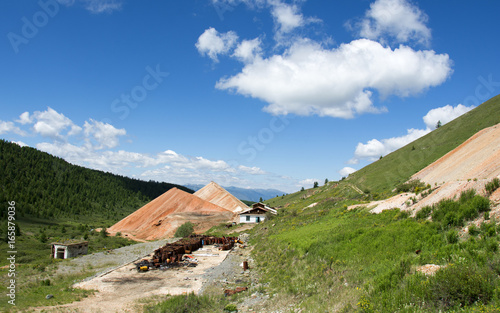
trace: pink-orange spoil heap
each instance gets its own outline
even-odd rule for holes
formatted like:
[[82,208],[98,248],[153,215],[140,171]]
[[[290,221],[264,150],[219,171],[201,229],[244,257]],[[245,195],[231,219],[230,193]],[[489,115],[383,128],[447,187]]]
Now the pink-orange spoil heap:
[[230,210],[204,200],[194,195],[183,191],[176,188],[172,188],[138,210],[123,219],[108,229],[109,233],[113,234],[119,232],[133,239],[144,240],[155,240],[164,238],[173,237],[178,227],[188,221],[194,224],[196,232],[202,232],[221,223],[229,222],[233,220],[237,217],[235,213]]
[[249,208],[242,202],[216,183],[215,182],[211,182],[193,194],[197,196],[202,199],[227,209],[235,213],[239,213]]

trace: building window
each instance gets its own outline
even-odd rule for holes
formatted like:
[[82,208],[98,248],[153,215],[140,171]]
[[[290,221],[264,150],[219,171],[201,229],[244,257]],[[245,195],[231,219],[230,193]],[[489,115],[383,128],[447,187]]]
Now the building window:
[[256,222],[259,223],[260,223],[260,217],[256,217]]
[[246,216],[246,221],[250,221],[250,216]]

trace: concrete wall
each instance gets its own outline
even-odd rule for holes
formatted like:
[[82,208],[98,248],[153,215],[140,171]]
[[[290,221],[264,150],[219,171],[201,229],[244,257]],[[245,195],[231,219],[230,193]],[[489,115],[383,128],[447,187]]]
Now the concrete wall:
[[[244,214],[240,215],[240,223],[257,223],[259,222],[258,219],[260,219],[260,222],[264,221],[265,219],[265,215],[263,214]],[[248,219],[249,217],[249,221]]]
[[87,254],[88,250],[88,243],[82,243],[80,244],[71,245],[55,244],[53,246],[53,253],[54,253],[53,257],[56,258],[61,258],[62,255],[64,259],[76,257],[76,256],[81,255]]

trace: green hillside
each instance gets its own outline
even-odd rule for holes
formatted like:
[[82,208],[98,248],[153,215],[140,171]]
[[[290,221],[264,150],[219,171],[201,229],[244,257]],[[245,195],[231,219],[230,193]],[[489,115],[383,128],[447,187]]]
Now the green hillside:
[[[80,221],[89,219],[94,222],[101,220],[117,221],[131,213],[171,188],[176,187],[192,193],[192,191],[182,186],[167,183],[147,182],[90,169],[70,164],[62,159],[29,147],[20,147],[19,145],[0,139],[0,167],[2,171],[0,178],[0,203],[11,201],[16,201],[16,210],[18,217],[28,216],[36,218],[65,219]],[[7,210],[0,210],[0,219],[5,218]]]
[[393,189],[397,185],[407,180],[412,175],[438,159],[445,154],[457,147],[480,130],[494,125],[500,123],[500,95],[487,101],[476,108],[419,139],[371,164],[359,170],[348,177],[348,181],[356,185],[361,189],[373,192],[381,192]]
[[[262,274],[262,282],[268,286],[266,291],[275,295],[268,305],[270,309],[276,309],[280,303],[287,303],[308,312],[500,312],[500,307],[500,227],[495,219],[489,218],[490,202],[472,192],[465,192],[459,199],[443,201],[423,210],[415,217],[396,209],[373,215],[365,207],[349,211],[347,206],[393,195],[392,189],[469,138],[480,130],[500,123],[500,95],[475,109],[414,142],[386,156],[340,181],[265,201],[268,205],[281,207],[277,216],[253,229],[254,257]],[[433,276],[423,275],[416,269],[428,263],[444,267]],[[479,216],[484,217],[484,222],[464,232],[463,227]]]

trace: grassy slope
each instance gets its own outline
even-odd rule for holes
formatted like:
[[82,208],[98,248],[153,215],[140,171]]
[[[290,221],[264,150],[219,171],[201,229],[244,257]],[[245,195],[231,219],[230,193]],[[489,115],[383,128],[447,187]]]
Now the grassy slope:
[[[431,223],[410,218],[395,210],[376,215],[361,209],[354,211],[346,211],[346,207],[355,202],[371,200],[376,193],[380,197],[391,195],[391,189],[462,143],[481,129],[500,123],[500,95],[477,108],[431,133],[351,175],[348,179],[323,186],[268,200],[267,204],[283,208],[275,219],[265,222],[256,228],[255,255],[264,279],[270,283],[271,292],[277,291],[285,297],[293,297],[308,312],[372,312],[388,310],[397,310],[403,312],[432,312],[438,309],[448,310],[453,306],[442,298],[464,294],[482,285],[480,292],[489,293],[490,299],[470,305],[462,312],[495,312],[499,309],[497,269],[499,260],[496,254],[500,237],[494,223],[485,225],[482,235],[461,238],[457,243],[450,243],[447,238],[459,229],[450,226],[444,230],[438,223]],[[430,279],[414,273],[416,266],[429,263],[451,265],[440,277]],[[425,298],[428,304],[414,303]],[[369,190],[371,194],[360,194],[359,189],[363,191]],[[439,294],[438,290],[446,290],[447,294]],[[475,274],[460,275],[469,271]]]
[[480,130],[494,125],[500,123],[500,95],[487,101],[475,109],[452,121],[421,138],[350,175],[347,180],[356,185],[363,190],[369,189],[372,192],[380,192],[393,189],[396,185],[405,181],[412,175],[438,159],[445,154],[458,146]]

